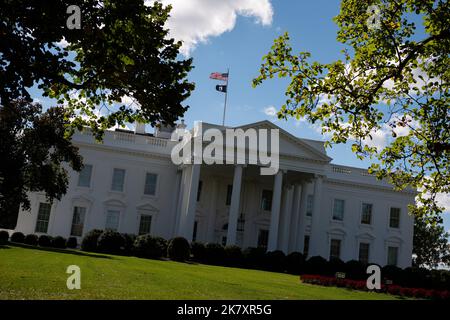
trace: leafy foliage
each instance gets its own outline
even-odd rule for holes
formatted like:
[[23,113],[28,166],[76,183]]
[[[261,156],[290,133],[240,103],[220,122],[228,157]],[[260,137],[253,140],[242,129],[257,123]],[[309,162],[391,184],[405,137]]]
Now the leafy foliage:
[[[339,27],[337,39],[347,47],[342,51],[343,59],[327,63],[312,61],[310,53],[305,51],[293,55],[287,32],[276,39],[269,53],[264,56],[259,76],[253,80],[253,85],[257,86],[267,79],[277,76],[291,81],[286,90],[286,102],[279,110],[278,117],[284,119],[291,117],[307,119],[311,123],[321,125],[323,133],[332,136],[326,144],[353,142],[352,149],[359,158],[377,159],[368,170],[379,178],[388,178],[398,190],[409,186],[419,190],[420,207],[410,209],[417,216],[425,216],[432,222],[443,210],[436,204],[436,194],[450,192],[450,129],[449,88],[450,72],[448,66],[450,62],[450,5],[448,1],[434,0],[417,1],[413,0],[342,0],[340,12],[335,21]],[[371,143],[374,134],[381,129],[391,134],[386,146],[378,148]],[[417,31],[416,18],[422,18],[425,37],[421,38]],[[373,4],[381,11],[379,16],[374,16]],[[378,27],[373,21],[379,20]]]
[[167,250],[168,256],[168,257],[173,260],[183,262],[189,259],[190,255],[190,247],[189,243],[185,238],[181,237],[176,237],[170,240]]

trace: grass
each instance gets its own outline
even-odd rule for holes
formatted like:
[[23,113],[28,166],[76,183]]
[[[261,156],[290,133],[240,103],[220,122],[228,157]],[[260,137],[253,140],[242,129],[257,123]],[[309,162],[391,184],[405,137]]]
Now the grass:
[[[358,299],[362,300],[375,299],[397,299],[390,295],[357,291],[340,288],[318,286],[300,283],[298,276],[261,271],[165,261],[141,259],[139,258],[87,253],[69,250],[56,252],[15,246],[2,246],[0,250],[0,299]],[[70,265],[78,265],[81,269],[81,290],[68,290],[66,286],[67,275],[65,270]]]

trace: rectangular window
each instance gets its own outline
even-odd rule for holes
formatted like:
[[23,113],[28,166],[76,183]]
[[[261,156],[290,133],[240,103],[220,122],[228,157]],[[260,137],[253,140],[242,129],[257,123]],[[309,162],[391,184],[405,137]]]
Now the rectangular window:
[[232,190],[232,185],[227,185],[226,203],[227,207],[228,206],[231,204]]
[[78,185],[80,187],[90,187],[91,176],[92,172],[92,165],[84,165],[83,169],[81,170],[79,174]]
[[306,217],[307,216],[311,217],[313,212],[313,206],[314,196],[312,195],[308,195],[307,198]]
[[73,216],[71,228],[71,236],[76,236],[81,237],[83,233],[83,229],[86,212],[86,208],[85,207],[81,207],[75,206],[73,210]]
[[304,238],[304,244],[303,253],[305,258],[308,257],[309,251],[309,247],[310,237],[309,235],[305,235]]
[[262,193],[261,206],[262,210],[267,211],[271,211],[272,203],[273,190],[263,190]]
[[333,259],[340,259],[341,244],[341,240],[337,239],[331,239],[330,246],[330,260]]
[[344,213],[345,201],[340,199],[336,199],[334,200],[333,213],[333,218],[334,220],[343,221],[344,215]]
[[198,225],[198,221],[195,221],[194,223],[193,232],[192,241],[196,241],[197,237]]
[[387,265],[390,265],[397,266],[398,258],[398,247],[393,247],[389,246],[388,249]]
[[141,214],[140,218],[139,231],[139,235],[148,234],[150,233],[151,229],[152,216],[150,215]]
[[392,228],[399,228],[400,224],[400,208],[390,208],[390,219],[389,226]]
[[48,203],[40,203],[38,211],[38,215],[35,228],[35,232],[43,233],[47,233],[50,215],[51,209],[51,205]]
[[264,229],[260,229],[258,234],[258,238],[257,247],[267,249],[268,241],[268,239],[269,231]]
[[105,229],[109,229],[115,231],[117,231],[119,226],[120,211],[116,210],[108,210],[107,213],[105,228]]
[[157,174],[150,173],[146,173],[146,177],[145,181],[144,192],[145,195],[150,195],[154,196],[156,193],[157,180],[158,176]]
[[199,202],[201,198],[202,187],[203,183],[201,179],[199,182],[197,193],[197,202]]
[[122,192],[123,190],[124,181],[125,177],[125,171],[124,169],[120,169],[114,168],[113,175],[111,190],[116,191]]
[[362,205],[361,224],[371,224],[372,210],[372,204],[364,203]]
[[370,244],[368,243],[360,243],[359,248],[359,261],[364,264],[368,264],[369,260],[369,256]]

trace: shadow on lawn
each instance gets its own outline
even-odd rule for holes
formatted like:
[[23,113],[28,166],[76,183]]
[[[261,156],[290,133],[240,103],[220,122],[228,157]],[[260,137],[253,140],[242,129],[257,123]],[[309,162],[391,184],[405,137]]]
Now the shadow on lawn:
[[22,247],[22,248],[38,250],[44,251],[61,253],[66,254],[70,254],[74,255],[83,256],[95,258],[110,259],[114,259],[113,257],[109,256],[92,253],[80,251],[81,250],[69,249],[64,249],[45,247],[41,247],[23,244],[17,243],[10,243],[11,246]]

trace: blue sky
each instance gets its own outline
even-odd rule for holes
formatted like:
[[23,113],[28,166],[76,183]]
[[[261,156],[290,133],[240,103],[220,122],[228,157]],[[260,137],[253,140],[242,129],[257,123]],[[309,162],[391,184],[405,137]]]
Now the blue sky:
[[[252,79],[258,75],[263,56],[269,51],[274,39],[285,32],[289,32],[294,52],[311,51],[313,59],[323,62],[329,62],[342,58],[340,51],[344,46],[336,41],[337,27],[331,19],[338,14],[340,1],[336,0],[212,0],[162,0],[173,5],[172,15],[169,25],[174,37],[184,41],[183,52],[193,58],[194,68],[189,75],[189,80],[196,82],[196,89],[185,103],[191,107],[185,115],[186,125],[191,126],[197,120],[220,124],[222,120],[224,94],[215,90],[215,86],[221,82],[209,79],[210,72],[225,72],[230,67],[230,77],[226,121],[226,125],[235,126],[268,119],[297,137],[321,140],[325,139],[318,130],[305,122],[299,122],[294,119],[278,120],[269,112],[278,109],[285,101],[284,93],[288,80],[274,79],[265,82],[257,88],[252,88]],[[357,160],[349,145],[337,145],[327,151],[334,163],[359,167],[367,167],[370,162]],[[445,213],[446,230],[450,230],[450,213]],[[450,208],[450,199],[446,196],[446,203]],[[37,96],[46,105],[47,100]]]

